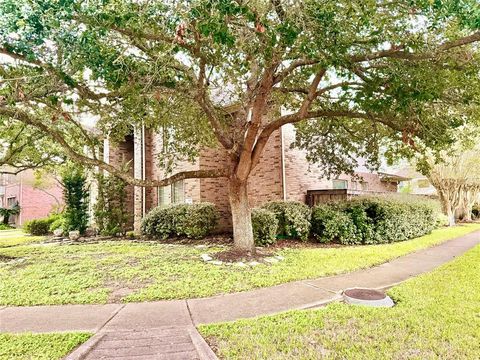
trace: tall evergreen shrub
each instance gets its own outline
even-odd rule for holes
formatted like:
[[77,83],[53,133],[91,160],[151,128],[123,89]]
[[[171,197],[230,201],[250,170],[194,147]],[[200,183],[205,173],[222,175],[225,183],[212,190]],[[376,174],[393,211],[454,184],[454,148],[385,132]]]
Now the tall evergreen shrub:
[[85,231],[88,223],[88,201],[89,191],[87,184],[86,177],[82,168],[70,166],[64,171],[62,178],[64,200],[66,205],[64,214],[65,222],[65,231],[79,231],[82,235]]

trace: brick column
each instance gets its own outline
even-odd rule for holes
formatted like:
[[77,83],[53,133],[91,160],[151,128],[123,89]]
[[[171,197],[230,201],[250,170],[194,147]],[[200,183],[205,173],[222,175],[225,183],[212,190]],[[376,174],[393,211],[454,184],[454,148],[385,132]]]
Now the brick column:
[[[133,153],[134,177],[137,179],[143,179],[143,146],[142,127],[138,126],[134,128],[134,155]],[[138,235],[141,231],[141,223],[143,216],[143,188],[139,186],[134,186],[134,230]]]

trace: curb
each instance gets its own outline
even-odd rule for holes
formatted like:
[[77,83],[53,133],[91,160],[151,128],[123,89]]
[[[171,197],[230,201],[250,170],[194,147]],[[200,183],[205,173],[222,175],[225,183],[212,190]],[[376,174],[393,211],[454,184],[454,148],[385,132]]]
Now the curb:
[[91,352],[95,347],[103,338],[106,335],[103,333],[97,333],[84,343],[82,344],[70,353],[70,354],[63,358],[63,360],[81,360],[85,358],[89,352]]

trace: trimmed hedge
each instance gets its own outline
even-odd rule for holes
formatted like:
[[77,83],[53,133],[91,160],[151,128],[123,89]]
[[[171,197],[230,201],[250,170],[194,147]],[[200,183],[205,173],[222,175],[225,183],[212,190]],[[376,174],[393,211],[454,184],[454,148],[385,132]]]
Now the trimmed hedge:
[[50,232],[50,227],[53,223],[62,218],[62,216],[58,214],[54,214],[46,218],[38,219],[31,220],[26,222],[23,226],[24,231],[32,235],[37,236],[48,235]]
[[277,242],[278,221],[274,213],[266,209],[256,208],[252,210],[251,220],[252,218],[253,236],[254,234],[255,245],[260,246],[265,246],[273,244]]
[[165,207],[157,207],[151,210],[145,217],[142,222],[142,232],[146,235],[163,239],[174,236],[185,236],[189,238],[201,238],[211,233],[215,227],[219,217],[218,212],[214,204],[204,202],[200,202],[193,204],[184,204],[172,205]]
[[[420,199],[401,199],[385,197],[386,198],[359,198],[339,203],[319,206],[313,209],[312,230],[315,238],[319,241],[326,242],[337,241],[344,244],[375,244],[396,242],[410,239],[430,233],[438,224],[437,220],[438,206],[435,201]],[[353,235],[348,233],[353,230]]]
[[302,203],[293,201],[283,202],[285,201],[271,201],[261,207],[274,213],[278,221],[278,229],[277,234],[278,236],[297,239],[298,238],[304,241],[308,240],[310,233],[311,223],[310,225],[311,213],[311,209],[306,205]]
[[357,239],[356,228],[353,221],[349,215],[326,205],[314,207],[312,214],[312,232],[314,239],[319,242],[326,243],[337,241],[343,244],[355,244]]

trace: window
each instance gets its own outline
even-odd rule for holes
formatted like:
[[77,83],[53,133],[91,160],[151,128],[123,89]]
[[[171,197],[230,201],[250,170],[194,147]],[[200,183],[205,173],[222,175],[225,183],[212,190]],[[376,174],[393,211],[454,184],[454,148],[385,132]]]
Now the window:
[[16,198],[17,197],[11,197],[7,198],[7,207],[10,208],[12,207],[17,203]]
[[368,182],[362,181],[361,182],[361,189],[365,191],[369,190],[369,186]]
[[430,184],[428,180],[426,179],[419,179],[417,183],[418,188],[429,188],[430,186]]
[[172,204],[185,203],[184,182],[185,181],[181,180],[174,183],[169,186],[157,187],[158,195],[158,205],[161,206]]
[[158,188],[158,204],[159,206],[163,206],[167,205],[171,203],[170,188],[169,186],[163,186]]
[[338,180],[333,180],[333,189],[347,189],[347,181],[345,180],[340,180],[336,179]]
[[184,192],[184,182],[185,181],[181,180],[172,184],[172,203],[184,203],[184,197],[185,199]]

